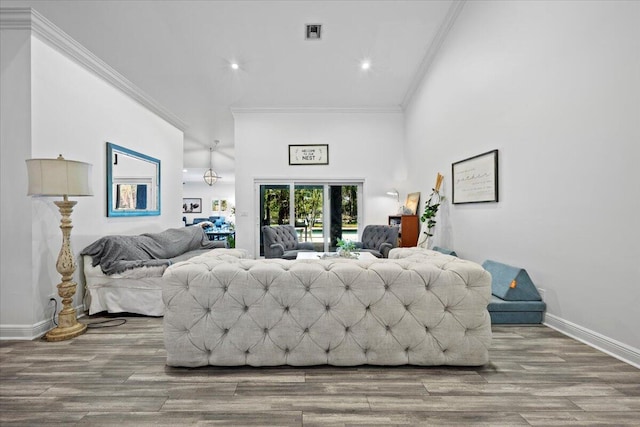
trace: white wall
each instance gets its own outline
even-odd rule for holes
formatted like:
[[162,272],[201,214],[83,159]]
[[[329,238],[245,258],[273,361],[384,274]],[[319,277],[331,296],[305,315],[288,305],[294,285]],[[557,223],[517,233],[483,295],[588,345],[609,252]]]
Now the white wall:
[[[27,81],[7,74],[8,84],[19,84],[31,93],[31,107],[27,114],[32,138],[5,139],[5,128],[12,129],[16,126],[2,117],[3,136],[2,227],[2,311],[0,322],[3,338],[18,331],[25,331],[47,321],[51,313],[47,305],[50,294],[57,294],[56,286],[61,280],[54,266],[61,246],[60,216],[52,198],[28,198],[25,159],[30,157],[53,158],[60,154],[69,159],[93,163],[93,197],[74,198],[78,201],[73,214],[72,248],[76,255],[88,244],[106,234],[134,234],[160,231],[167,228],[181,226],[183,136],[182,132],[94,74],[35,36],[29,39],[31,72]],[[107,141],[161,159],[161,216],[106,218],[106,145]],[[80,265],[74,278],[80,284],[74,304],[79,306],[83,292]],[[19,210],[20,219],[5,215],[4,209],[7,205],[27,208]],[[14,189],[7,190],[8,184],[3,177],[9,171]],[[3,107],[11,101],[4,89],[1,94]],[[24,294],[22,287],[33,287],[26,297],[17,297]],[[21,233],[12,239],[11,227],[16,227]],[[3,44],[3,88],[5,83],[5,61]],[[15,30],[3,30],[3,43],[6,33]],[[26,224],[29,232],[19,230]],[[14,253],[30,255],[18,258]],[[16,272],[20,274],[21,280],[15,280]],[[5,164],[11,167],[5,172]]]
[[[33,272],[31,254],[31,201],[26,197],[27,189],[26,167],[23,159],[30,158],[31,128],[30,124],[31,96],[30,78],[31,72],[31,47],[29,30],[1,30],[0,35],[0,228],[1,233],[0,246],[0,325],[14,325],[31,324],[34,318],[33,307],[30,303],[33,292]],[[17,304],[21,305],[19,311],[12,308]]]
[[640,2],[498,2],[478,1],[467,2],[406,113],[407,154],[411,180],[426,193],[436,172],[444,172],[447,196],[451,196],[451,163],[493,149],[499,149],[500,203],[446,206],[436,230],[436,242],[455,249],[460,256],[479,262],[490,259],[525,268],[537,286],[546,290],[548,320],[583,333],[638,356],[640,345],[640,289],[638,282],[640,275],[640,229],[637,218],[640,207],[640,183],[637,167],[640,157]]
[[[406,178],[406,166],[404,162],[402,145],[403,137],[403,115],[399,112],[241,112],[235,111],[236,167],[236,246],[254,252],[257,226],[259,222],[258,208],[254,191],[254,179],[365,179],[364,192],[364,224],[386,223],[388,215],[397,212],[396,200],[384,194],[394,187],[400,187]],[[329,166],[289,166],[288,161],[288,144],[329,144]]]

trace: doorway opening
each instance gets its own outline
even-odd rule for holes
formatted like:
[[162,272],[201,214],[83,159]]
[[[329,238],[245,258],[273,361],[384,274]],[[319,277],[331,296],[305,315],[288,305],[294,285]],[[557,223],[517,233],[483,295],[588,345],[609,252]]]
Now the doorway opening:
[[255,240],[259,247],[255,252],[264,257],[263,237],[261,228],[265,225],[278,225],[289,224],[295,227],[299,241],[313,243],[315,250],[319,252],[335,251],[338,239],[357,241],[362,212],[362,181],[346,182],[302,182],[293,181],[285,183],[258,183],[258,200],[260,224],[256,234],[260,237]]

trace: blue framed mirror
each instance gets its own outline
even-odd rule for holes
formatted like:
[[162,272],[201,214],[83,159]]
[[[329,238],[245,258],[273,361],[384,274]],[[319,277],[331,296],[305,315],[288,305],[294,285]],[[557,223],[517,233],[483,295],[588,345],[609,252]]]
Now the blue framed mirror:
[[160,160],[109,142],[107,146],[107,217],[135,216],[160,216]]

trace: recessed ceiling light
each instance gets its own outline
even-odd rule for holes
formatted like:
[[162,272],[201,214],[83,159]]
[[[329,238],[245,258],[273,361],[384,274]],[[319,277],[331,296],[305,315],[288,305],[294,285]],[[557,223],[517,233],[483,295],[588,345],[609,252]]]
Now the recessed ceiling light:
[[371,65],[370,61],[366,60],[365,60],[361,62],[361,69],[364,70],[369,70],[371,66]]
[[238,70],[239,68],[239,64],[234,62],[232,62],[231,65],[230,65],[233,70]]
[[184,171],[185,173],[189,171],[187,169],[183,169],[183,173]]

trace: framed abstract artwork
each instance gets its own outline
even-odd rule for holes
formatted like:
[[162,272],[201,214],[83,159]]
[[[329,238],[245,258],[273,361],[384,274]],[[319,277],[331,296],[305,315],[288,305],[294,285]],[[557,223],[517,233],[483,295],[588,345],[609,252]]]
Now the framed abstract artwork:
[[406,214],[415,215],[416,215],[417,211],[417,208],[419,204],[421,192],[414,192],[414,193],[410,193],[408,194],[405,202]]
[[183,213],[201,213],[202,211],[202,199],[198,198],[183,198]]

